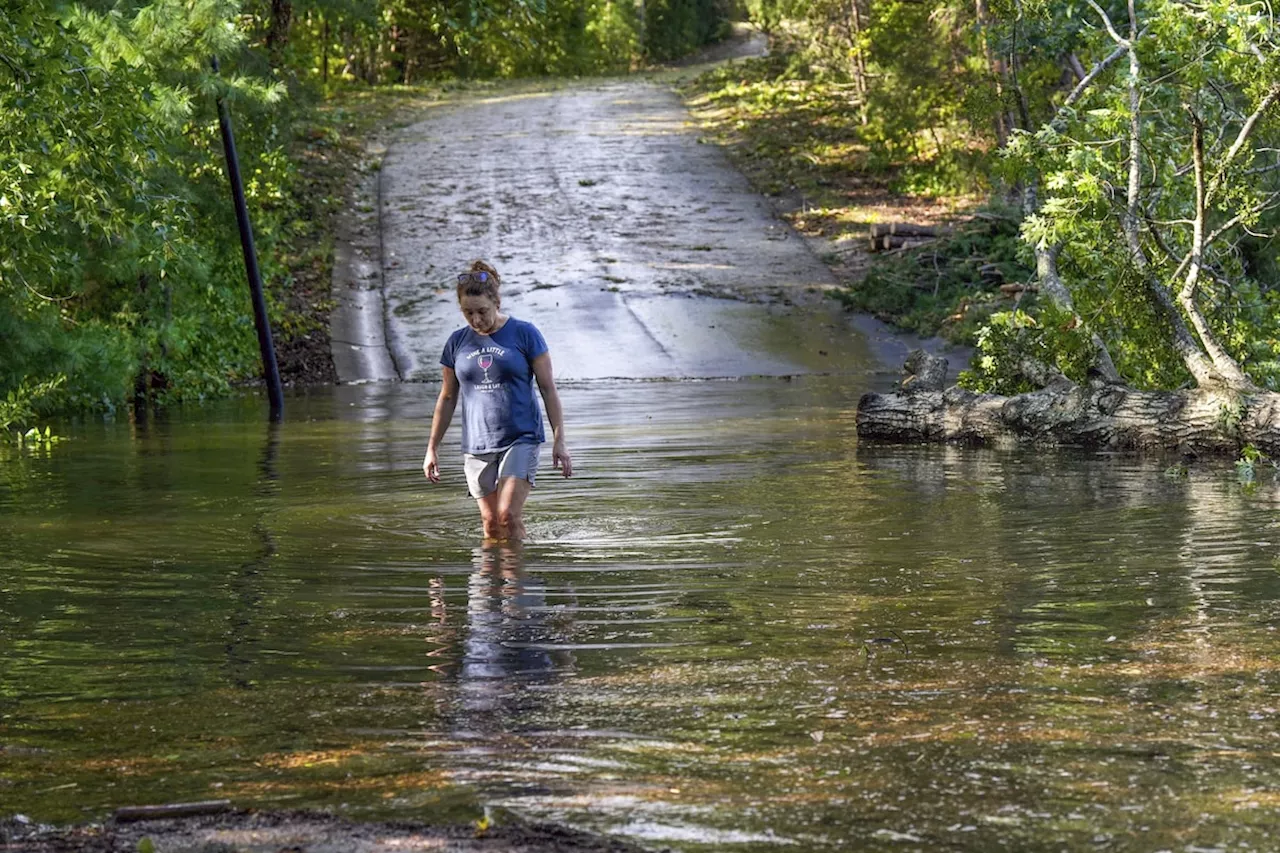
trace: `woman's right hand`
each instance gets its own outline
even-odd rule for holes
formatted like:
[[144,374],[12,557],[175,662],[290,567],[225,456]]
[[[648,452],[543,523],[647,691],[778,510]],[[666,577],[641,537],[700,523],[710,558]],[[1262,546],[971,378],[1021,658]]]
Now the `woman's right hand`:
[[437,452],[434,448],[429,448],[424,459],[423,468],[426,477],[430,482],[435,483],[440,482],[440,476],[438,463]]

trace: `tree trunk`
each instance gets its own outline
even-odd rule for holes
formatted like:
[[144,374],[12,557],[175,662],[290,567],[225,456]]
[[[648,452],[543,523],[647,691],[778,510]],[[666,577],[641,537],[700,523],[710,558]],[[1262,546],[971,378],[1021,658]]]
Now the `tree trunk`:
[[878,252],[899,249],[908,249],[921,247],[935,242],[935,238],[925,237],[891,236],[886,235],[872,238],[869,245],[870,252]]
[[855,85],[855,90],[858,94],[859,102],[860,121],[863,125],[867,124],[869,119],[867,109],[868,83],[866,58],[862,43],[862,33],[865,27],[863,20],[863,13],[860,7],[861,0],[849,0],[850,14],[849,22],[851,34],[852,58],[852,69]]
[[279,64],[283,50],[287,45],[293,12],[292,0],[272,0],[270,22],[266,36],[265,43],[273,64]]
[[[150,397],[149,391],[151,371],[149,350],[144,350],[141,354],[137,372],[134,379],[134,407],[136,411],[145,413]],[[138,275],[138,294],[139,316],[145,320],[149,313],[147,303],[147,299],[149,287],[149,278],[146,272]]]
[[860,438],[905,442],[954,442],[980,444],[1028,443],[1114,449],[1191,451],[1199,453],[1235,454],[1250,443],[1268,455],[1280,456],[1280,393],[1243,394],[1224,388],[1202,388],[1180,391],[1143,392],[1096,378],[1081,386],[1062,380],[1043,389],[1010,397],[976,393],[954,386],[943,390],[941,376],[945,376],[945,360],[916,351],[907,361],[908,377],[896,394],[864,394],[857,408],[857,430]]
[[1002,149],[1006,147],[1009,134],[1009,128],[1003,107],[1004,99],[1003,77],[1004,73],[1003,65],[994,55],[988,34],[991,23],[986,0],[975,0],[975,11],[981,35],[982,49],[987,67],[991,73],[994,84],[997,103],[1001,105],[996,111],[994,118],[994,129],[998,148]]
[[322,53],[321,62],[322,84],[327,87],[329,68],[329,47],[330,35],[329,20],[323,18],[322,37]]
[[[1129,74],[1127,82],[1129,117],[1128,148],[1128,174],[1126,192],[1126,205],[1120,217],[1130,257],[1169,323],[1171,342],[1198,385],[1205,388],[1223,386],[1244,389],[1249,383],[1241,371],[1234,374],[1220,370],[1192,335],[1172,295],[1162,282],[1158,280],[1141,242],[1140,225],[1142,134],[1141,98],[1140,85],[1142,70],[1136,49],[1139,32],[1133,7],[1131,2],[1129,40],[1122,43],[1129,61]],[[1207,343],[1213,339],[1206,326]]]
[[355,73],[355,52],[352,47],[353,35],[352,29],[348,24],[341,27],[341,36],[342,54],[344,65],[339,76]]
[[1020,78],[1019,42],[1022,11],[1021,0],[1015,0],[1015,5],[1017,12],[1012,22],[1008,67],[1009,80],[1020,120],[1020,124],[1016,121],[1010,121],[1011,129],[1021,129],[1029,131],[1032,129],[1028,102]]

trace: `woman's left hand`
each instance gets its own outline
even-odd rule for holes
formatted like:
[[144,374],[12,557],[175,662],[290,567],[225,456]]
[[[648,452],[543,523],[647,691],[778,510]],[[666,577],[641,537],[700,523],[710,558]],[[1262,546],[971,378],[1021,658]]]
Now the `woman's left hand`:
[[571,458],[562,440],[556,440],[553,445],[552,457],[553,469],[560,469],[566,479],[572,475],[572,463]]

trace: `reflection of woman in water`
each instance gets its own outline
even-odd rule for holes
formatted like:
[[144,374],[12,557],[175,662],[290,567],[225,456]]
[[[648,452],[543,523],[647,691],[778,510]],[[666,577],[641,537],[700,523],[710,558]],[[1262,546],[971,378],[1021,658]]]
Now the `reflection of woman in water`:
[[[549,606],[547,582],[525,572],[523,553],[508,545],[487,544],[474,551],[474,569],[467,581],[467,599],[460,660],[448,669],[456,674],[456,692],[449,725],[456,737],[496,739],[531,726],[545,694],[529,686],[548,683],[575,666],[574,654],[565,647],[570,629],[562,609]],[[458,655],[452,630],[448,638],[441,637],[451,657]],[[442,581],[438,590],[439,614],[446,616]]]
[[443,382],[435,407],[431,431],[423,467],[428,480],[439,483],[438,447],[451,421],[460,393],[463,406],[462,446],[465,472],[470,493],[478,502],[486,539],[522,539],[525,532],[522,514],[525,501],[534,484],[541,445],[545,440],[541,411],[532,390],[535,377],[553,432],[552,462],[567,478],[572,474],[571,459],[565,445],[562,408],[554,382],[550,357],[544,338],[534,325],[500,313],[500,278],[495,268],[476,260],[469,271],[458,276],[457,297],[467,325],[451,334],[442,352]]
[[[521,554],[513,548],[478,548],[476,555],[476,568],[468,582],[467,628],[459,676],[461,707],[462,712],[494,712],[519,710],[510,706],[523,693],[511,691],[514,685],[545,680],[556,668],[552,632],[547,623],[547,592],[546,583],[525,573]],[[469,717],[471,727],[485,728],[486,721]]]

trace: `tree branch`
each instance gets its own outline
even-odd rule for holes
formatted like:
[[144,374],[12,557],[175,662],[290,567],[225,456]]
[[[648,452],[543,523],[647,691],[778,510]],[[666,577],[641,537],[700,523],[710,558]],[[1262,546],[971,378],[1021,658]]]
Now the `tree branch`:
[[[1156,225],[1194,225],[1194,220],[1181,220],[1161,221],[1145,217],[1148,226],[1147,231],[1163,254],[1171,261],[1179,264],[1169,278],[1176,279],[1182,276],[1192,258],[1191,252],[1179,257],[1162,238]],[[1210,247],[1227,232],[1239,225],[1246,216],[1263,212],[1280,206],[1280,191],[1277,191],[1249,210],[1235,215],[1206,236],[1203,242],[1204,247]],[[1255,234],[1254,236],[1270,238],[1273,234]],[[1211,270],[1201,264],[1202,271],[1212,274]]]
[[1069,290],[1062,281],[1057,266],[1057,259],[1061,250],[1061,244],[1050,246],[1037,246],[1034,251],[1036,264],[1037,278],[1041,291],[1060,309],[1074,314],[1073,300]]
[[1273,208],[1280,199],[1280,192],[1276,192],[1269,195],[1266,200],[1260,203],[1249,210],[1235,215],[1209,234],[1205,241],[1205,245],[1210,245],[1227,231],[1239,225],[1246,216],[1263,212]]
[[1128,98],[1130,111],[1128,175],[1125,212],[1122,218],[1122,226],[1132,255],[1143,264],[1146,260],[1139,240],[1138,212],[1141,183],[1141,95],[1139,87],[1141,67],[1132,43],[1126,42],[1126,50],[1129,60]]
[[1150,270],[1142,270],[1143,276],[1159,307],[1163,312],[1171,328],[1172,345],[1199,386],[1204,387],[1231,385],[1231,381],[1220,372],[1215,364],[1207,357],[1195,340],[1185,322],[1174,299],[1167,288],[1150,274]]
[[1054,366],[1034,358],[1026,357],[1017,362],[1015,369],[1020,376],[1039,388],[1060,391],[1066,391],[1077,386]]
[[1206,198],[1211,200],[1219,188],[1227,170],[1244,146],[1264,114],[1280,97],[1280,83],[1275,83],[1271,88],[1255,110],[1244,122],[1235,140],[1230,148],[1219,163],[1217,172],[1209,184]]
[[[1189,254],[1180,258],[1166,242],[1161,235],[1158,228],[1152,227],[1153,221],[1148,218],[1148,227],[1147,231],[1157,246],[1170,262],[1179,264],[1169,278],[1174,281],[1182,275],[1190,258]],[[1192,224],[1189,220],[1179,224]]]
[[1246,176],[1252,176],[1269,173],[1270,172],[1280,170],[1280,163],[1276,163],[1247,170],[1243,173]]
[[1219,343],[1195,299],[1196,289],[1202,268],[1205,243],[1205,224],[1207,197],[1204,156],[1203,124],[1193,109],[1188,108],[1192,125],[1192,152],[1195,183],[1194,222],[1187,274],[1177,298],[1179,304],[1190,320],[1204,348],[1219,373],[1232,388],[1252,388],[1252,383],[1236,361]]
[[1066,112],[1083,96],[1100,74],[1128,52],[1126,47],[1119,47],[1106,57],[1097,63],[1093,67],[1072,90],[1059,108],[1054,118],[1050,123],[1050,127],[1060,133],[1066,128]]
[[[1058,308],[1072,314],[1080,325],[1085,325],[1074,309],[1072,297],[1069,290],[1063,282],[1057,267],[1057,259],[1061,249],[1061,244],[1049,247],[1037,246],[1035,252],[1037,279],[1040,289]],[[1105,343],[1097,333],[1093,332],[1090,337],[1095,347],[1094,368],[1109,382],[1119,383],[1123,381],[1116,368]]]
[[1203,124],[1193,109],[1188,108],[1192,126],[1192,150],[1195,187],[1194,215],[1192,226],[1192,241],[1189,257],[1190,267],[1179,295],[1179,301],[1185,303],[1193,299],[1202,261],[1205,233],[1205,221],[1206,189],[1204,159]]
[[[1141,137],[1140,112],[1135,106],[1141,107],[1137,83],[1141,69],[1133,50],[1129,48],[1130,66],[1129,94],[1131,107],[1129,180],[1126,208],[1122,215],[1122,226],[1132,262],[1151,292],[1169,324],[1173,347],[1183,360],[1184,364],[1200,386],[1253,386],[1237,367],[1235,373],[1224,373],[1216,359],[1207,356],[1185,322],[1178,303],[1167,287],[1157,278],[1142,246],[1138,226],[1140,165],[1139,160]],[[1198,330],[1203,320],[1192,301],[1189,313]]]
[[1098,4],[1095,0],[1086,0],[1087,3],[1096,11],[1103,21],[1104,26],[1108,33],[1117,44],[1127,49],[1130,47],[1130,42],[1119,35],[1107,13]]
[[3,62],[11,70],[16,80],[20,74],[24,82],[30,82],[31,77],[27,71],[16,64],[10,58],[3,54],[0,54],[0,62]]
[[1077,80],[1077,83],[1084,80],[1087,74],[1080,60],[1076,54],[1072,53],[1066,57],[1066,62],[1069,68]]

